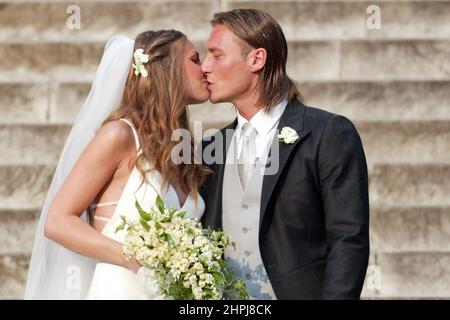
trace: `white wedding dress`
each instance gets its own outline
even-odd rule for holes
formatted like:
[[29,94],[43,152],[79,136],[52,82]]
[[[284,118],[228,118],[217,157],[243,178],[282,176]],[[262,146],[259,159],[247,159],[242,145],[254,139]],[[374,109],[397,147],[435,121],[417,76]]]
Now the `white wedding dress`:
[[[141,175],[135,166],[131,173],[120,198],[117,202],[113,202],[93,204],[91,207],[96,207],[110,205],[116,205],[115,211],[110,219],[102,217],[94,216],[94,219],[107,220],[107,222],[101,233],[105,236],[123,243],[126,233],[124,230],[115,233],[115,229],[122,223],[120,216],[124,215],[131,219],[140,219],[135,206],[136,198],[144,210],[148,211],[154,205],[158,192],[168,206],[185,211],[188,216],[200,219],[205,209],[205,205],[203,200],[199,194],[198,199],[198,203],[196,207],[192,194],[189,194],[184,204],[181,206],[175,189],[170,184],[167,190],[162,190],[162,177],[158,172],[152,171],[148,176],[144,183],[140,188],[141,180]],[[98,262],[96,266],[86,298],[87,299],[160,299],[161,297],[156,288],[152,288],[129,269],[116,265],[102,262]],[[120,119],[128,124],[132,128],[136,143],[136,148],[140,154],[140,144],[136,130],[131,122],[126,119]]]

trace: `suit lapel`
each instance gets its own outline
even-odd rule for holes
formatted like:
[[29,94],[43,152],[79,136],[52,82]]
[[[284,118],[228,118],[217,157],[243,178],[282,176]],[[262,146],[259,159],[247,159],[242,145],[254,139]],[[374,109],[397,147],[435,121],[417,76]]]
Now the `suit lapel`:
[[278,144],[279,150],[279,158],[271,161],[275,161],[279,160],[279,164],[277,172],[274,174],[264,176],[262,190],[261,198],[260,221],[260,227],[270,199],[274,189],[287,162],[292,152],[296,147],[310,132],[303,130],[303,118],[305,110],[305,106],[297,101],[295,101],[288,104],[280,119],[278,127],[278,132],[281,132],[283,127],[289,127],[297,131],[299,138],[297,141],[291,144],[280,143],[277,134],[274,136],[271,149],[270,148],[269,155],[274,149],[275,144]]

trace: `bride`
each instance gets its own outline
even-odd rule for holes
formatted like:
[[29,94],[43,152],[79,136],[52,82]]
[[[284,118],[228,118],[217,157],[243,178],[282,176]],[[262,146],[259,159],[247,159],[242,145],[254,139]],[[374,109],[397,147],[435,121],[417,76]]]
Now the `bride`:
[[124,36],[115,36],[108,41],[90,93],[77,118],[64,148],[42,210],[32,254],[25,295],[25,299],[152,299],[157,298],[157,292],[143,285],[136,274],[141,266],[135,259],[124,256],[123,251],[124,231],[114,233],[121,220],[119,215],[126,215],[131,218],[138,217],[134,205],[136,200],[148,211],[159,194],[169,206],[183,209],[190,217],[201,218],[205,203],[197,191],[209,172],[205,167],[194,162],[193,141],[191,145],[190,164],[176,165],[171,158],[171,150],[178,142],[171,139],[172,131],[178,129],[189,129],[187,105],[205,102],[209,97],[206,80],[201,70],[199,55],[185,35],[175,30],[146,31],[138,35],[134,41]]

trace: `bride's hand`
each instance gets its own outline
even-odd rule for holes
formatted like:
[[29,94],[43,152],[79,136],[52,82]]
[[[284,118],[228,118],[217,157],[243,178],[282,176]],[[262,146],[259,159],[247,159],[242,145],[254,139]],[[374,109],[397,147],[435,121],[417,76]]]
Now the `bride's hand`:
[[133,257],[130,257],[126,262],[125,266],[136,274],[137,274],[138,270],[143,266],[137,261],[137,259]]

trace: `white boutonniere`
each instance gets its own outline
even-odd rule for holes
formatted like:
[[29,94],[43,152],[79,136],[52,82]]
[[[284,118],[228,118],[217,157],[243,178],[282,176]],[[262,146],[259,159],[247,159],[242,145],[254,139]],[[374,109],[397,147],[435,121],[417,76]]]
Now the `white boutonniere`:
[[143,77],[148,77],[148,73],[146,69],[144,64],[148,62],[149,60],[149,55],[142,53],[144,52],[142,48],[136,49],[136,50],[134,54],[134,62],[132,66],[135,70],[135,74],[137,77],[140,73]]
[[299,138],[299,137],[296,131],[293,129],[289,127],[283,127],[280,134],[278,136],[280,142],[287,144],[291,144],[296,142]]

